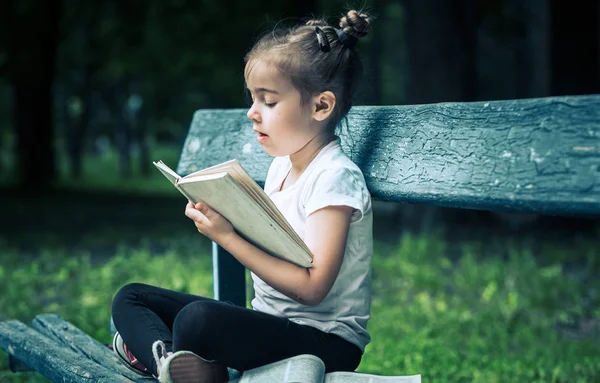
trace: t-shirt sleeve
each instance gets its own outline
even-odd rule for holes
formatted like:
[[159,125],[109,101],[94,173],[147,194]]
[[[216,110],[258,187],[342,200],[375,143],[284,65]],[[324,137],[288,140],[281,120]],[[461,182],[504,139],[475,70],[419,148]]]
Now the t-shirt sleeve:
[[349,169],[345,168],[337,168],[335,169],[327,169],[317,174],[312,183],[307,186],[303,200],[307,217],[314,212],[328,206],[349,206],[355,210],[352,216],[352,222],[359,221],[364,214],[368,199],[366,185],[360,182],[358,176]]

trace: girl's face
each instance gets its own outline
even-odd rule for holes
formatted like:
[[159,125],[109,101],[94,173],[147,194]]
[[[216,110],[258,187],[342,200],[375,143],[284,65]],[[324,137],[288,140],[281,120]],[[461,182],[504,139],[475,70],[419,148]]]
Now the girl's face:
[[317,136],[322,128],[313,118],[312,107],[309,103],[302,105],[300,93],[284,75],[271,63],[259,59],[248,63],[253,66],[247,72],[246,83],[252,97],[252,104],[246,116],[253,121],[253,128],[257,135],[257,139],[267,153],[272,156],[280,156],[293,155],[302,149]]

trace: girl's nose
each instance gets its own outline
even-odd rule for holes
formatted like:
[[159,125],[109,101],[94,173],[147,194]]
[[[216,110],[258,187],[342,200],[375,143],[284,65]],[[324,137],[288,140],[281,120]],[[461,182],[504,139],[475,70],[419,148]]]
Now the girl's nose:
[[258,112],[255,107],[255,106],[254,102],[251,107],[249,109],[247,113],[247,117],[251,120],[255,122],[260,122],[260,116]]

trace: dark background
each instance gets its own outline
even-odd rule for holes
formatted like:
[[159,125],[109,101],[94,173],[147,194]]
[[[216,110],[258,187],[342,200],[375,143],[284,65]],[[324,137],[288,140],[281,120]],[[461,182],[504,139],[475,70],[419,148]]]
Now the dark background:
[[[136,198],[62,190],[66,180],[72,186],[85,176],[84,158],[110,150],[116,153],[115,166],[109,171],[122,179],[149,176],[156,147],[169,147],[178,154],[195,109],[246,107],[243,79],[243,57],[258,37],[279,23],[293,24],[315,15],[326,17],[334,26],[348,7],[347,0],[165,1],[4,0],[0,4],[0,181],[4,212],[0,227],[8,235],[28,232],[37,227],[49,231],[61,222],[60,213],[35,210],[35,200],[71,209],[79,201],[97,201],[97,206],[130,206],[134,211]],[[373,0],[354,4],[354,8],[363,7],[375,17],[372,33],[359,44],[366,70],[356,105],[410,104],[451,101],[472,101],[600,93],[600,1],[534,0]],[[547,234],[549,228],[581,231],[597,224],[597,220],[494,214],[416,206],[382,205],[378,234],[394,237],[399,230],[397,224],[420,228],[446,221],[453,230],[472,234],[483,227],[510,232],[535,222],[534,229]],[[105,221],[114,219],[114,213],[103,209]],[[104,170],[90,176],[101,179],[109,174]],[[139,218],[129,214],[133,226]]]

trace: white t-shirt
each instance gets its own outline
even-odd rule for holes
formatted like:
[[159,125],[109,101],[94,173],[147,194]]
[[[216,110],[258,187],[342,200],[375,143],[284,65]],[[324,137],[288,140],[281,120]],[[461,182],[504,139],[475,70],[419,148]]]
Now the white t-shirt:
[[344,154],[338,138],[323,148],[304,171],[294,184],[280,191],[281,184],[291,169],[289,157],[276,157],[270,166],[265,185],[265,191],[302,239],[305,234],[306,219],[311,213],[328,206],[349,206],[354,209],[349,230],[343,262],[337,278],[328,295],[319,305],[313,306],[303,305],[282,294],[268,285],[253,273],[255,296],[252,303],[254,309],[269,314],[287,318],[296,323],[314,327],[328,333],[333,333],[356,345],[363,351],[371,339],[366,329],[370,313],[371,281],[371,265],[373,250],[371,199],[361,170]]

